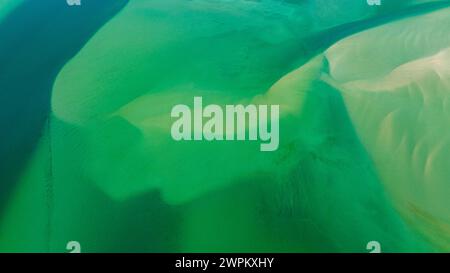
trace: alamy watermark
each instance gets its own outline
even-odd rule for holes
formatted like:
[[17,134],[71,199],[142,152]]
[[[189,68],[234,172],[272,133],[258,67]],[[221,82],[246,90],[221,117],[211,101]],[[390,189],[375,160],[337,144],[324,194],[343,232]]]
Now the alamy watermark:
[[212,141],[242,141],[246,140],[253,141],[260,141],[260,151],[274,151],[278,149],[279,143],[279,105],[256,105],[252,104],[248,105],[225,105],[224,108],[215,104],[211,104],[204,107],[202,97],[194,97],[194,102],[193,109],[186,105],[180,104],[173,107],[171,113],[171,117],[176,119],[172,125],[171,132],[172,138],[177,141],[199,141],[203,140]]

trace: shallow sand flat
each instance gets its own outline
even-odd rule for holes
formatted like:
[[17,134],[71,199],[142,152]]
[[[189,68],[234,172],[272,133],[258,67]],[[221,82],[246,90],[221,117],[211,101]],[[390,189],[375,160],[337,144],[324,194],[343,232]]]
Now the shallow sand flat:
[[[248,223],[249,231],[255,222],[273,222],[277,209],[301,215],[303,220],[287,219],[291,224],[283,231],[292,234],[299,231],[295,227],[310,235],[318,240],[333,241],[328,235],[338,236],[339,240],[333,243],[337,249],[354,248],[372,236],[382,237],[388,247],[400,250],[412,245],[421,249],[421,239],[408,232],[400,217],[390,207],[396,201],[386,199],[391,193],[381,188],[387,183],[371,160],[377,152],[359,144],[359,137],[364,144],[364,138],[358,130],[354,133],[352,123],[358,124],[350,110],[350,120],[346,115],[346,108],[353,109],[345,92],[341,101],[339,89],[321,81],[323,72],[327,69],[318,58],[275,82],[266,95],[253,97],[258,88],[254,76],[276,74],[275,70],[260,70],[275,66],[272,50],[259,50],[253,58],[267,60],[258,63],[260,67],[242,66],[244,57],[253,55],[254,49],[242,52],[242,40],[236,53],[235,44],[226,42],[241,38],[250,47],[258,36],[249,39],[245,28],[252,29],[252,20],[240,26],[243,30],[231,32],[227,28],[233,23],[233,14],[218,21],[206,19],[208,23],[232,20],[224,25],[207,25],[198,29],[190,26],[189,32],[183,32],[163,20],[149,23],[144,17],[134,16],[132,5],[120,15],[142,20],[141,40],[129,37],[123,41],[137,41],[135,53],[121,56],[120,48],[125,45],[115,44],[111,51],[102,53],[98,62],[90,64],[103,73],[83,74],[80,81],[81,86],[64,84],[81,71],[75,67],[89,65],[84,60],[112,34],[121,21],[119,17],[97,36],[99,42],[92,41],[64,70],[56,83],[53,103],[56,117],[85,128],[78,133],[85,141],[78,144],[86,147],[75,151],[74,157],[83,156],[82,172],[114,199],[122,201],[147,190],[159,189],[165,202],[177,205],[202,202],[204,195],[250,183],[263,172],[269,178],[267,183],[261,183],[259,192],[253,197],[260,202],[274,204],[263,209],[267,212]],[[170,121],[165,115],[174,101],[187,102],[193,94],[202,95],[219,104],[231,101],[256,101],[282,104],[282,131],[284,135],[279,152],[268,155],[260,153],[255,145],[244,145],[236,143],[173,143],[168,132]],[[370,45],[388,35],[394,58],[385,55],[386,61],[379,66],[357,63],[355,67],[370,67],[371,71],[357,70],[363,78],[392,70],[399,64],[423,57],[427,52],[422,52],[420,43],[433,41],[412,24],[430,22],[429,17],[446,21],[446,11],[403,20],[361,33],[360,51],[345,47],[347,40],[337,43],[326,52],[331,77],[345,82],[345,73],[356,75],[351,69],[354,63],[374,56],[377,51],[369,51]],[[194,221],[188,221],[184,226],[183,249],[190,250],[200,248],[196,234],[200,229],[208,233],[217,222],[212,220],[212,228]],[[441,39],[424,47],[431,53],[447,43],[442,25],[436,24],[437,29],[427,35],[435,35]],[[206,240],[204,245],[225,250],[226,233],[222,233],[223,239],[213,242]],[[227,213],[226,199],[216,205],[210,200],[203,205],[214,207],[212,214],[218,210]],[[206,31],[214,33],[208,40],[208,49],[203,47],[203,39],[195,38],[197,32],[202,34]],[[405,33],[413,41],[410,50],[404,49],[400,33]],[[208,214],[208,210],[198,209],[184,213],[191,216]],[[244,214],[250,219],[252,204],[243,202]],[[78,98],[83,102],[67,108],[67,99]],[[157,43],[152,42],[143,33],[157,35]],[[349,61],[341,63],[333,60],[333,52],[341,62],[346,55]],[[134,36],[132,31],[121,23],[119,27]],[[276,225],[265,231],[269,233],[280,228]],[[309,229],[301,225],[302,220],[310,224]],[[260,94],[265,94],[264,85],[260,85]],[[291,33],[281,34],[288,40]],[[230,230],[234,230],[233,223],[228,223]],[[224,54],[230,54],[224,63]],[[242,71],[238,77],[233,71]],[[81,97],[84,91],[89,91],[85,97]],[[97,107],[88,107],[91,102]],[[343,76],[335,75],[338,70]],[[435,27],[431,25],[422,31]],[[250,87],[257,89],[249,92]]]
[[[42,166],[51,165],[54,193],[52,226],[51,248],[59,251],[73,237],[90,243],[85,249],[113,252],[118,246],[134,251],[364,251],[367,241],[380,240],[385,251],[418,251],[447,249],[433,238],[447,226],[439,217],[445,212],[431,206],[432,201],[445,207],[444,198],[420,197],[407,191],[411,174],[397,170],[411,170],[411,162],[419,164],[430,157],[428,182],[413,190],[428,190],[445,193],[447,188],[440,179],[449,175],[433,165],[446,149],[440,144],[437,128],[448,124],[441,106],[435,113],[419,100],[419,94],[428,94],[430,103],[444,98],[440,88],[448,86],[445,69],[440,69],[437,78],[433,65],[446,56],[447,38],[441,24],[448,25],[447,10],[393,22],[349,37],[350,41],[358,41],[358,49],[345,38],[318,56],[302,56],[318,45],[302,43],[302,38],[330,27],[363,18],[364,6],[345,12],[333,1],[334,9],[340,17],[332,20],[312,8],[272,1],[227,1],[217,7],[213,1],[196,0],[179,5],[177,1],[131,1],[125,9],[100,30],[78,54],[60,72],[54,86],[52,100],[52,118],[44,140],[25,174],[9,215],[20,214],[20,200],[32,194],[27,188],[45,184],[46,174],[38,173]],[[268,154],[260,152],[258,143],[174,143],[169,134],[171,104],[189,102],[194,95],[203,95],[208,103],[252,102],[281,104],[281,142],[279,151]],[[432,132],[425,145],[410,131],[414,130]],[[398,160],[389,158],[391,147],[403,147]],[[395,35],[408,38],[413,47],[408,50]],[[292,71],[291,64],[310,58],[309,62]],[[375,104],[372,95],[393,93]],[[400,106],[408,110],[391,116],[389,110]],[[417,62],[427,64],[431,69],[416,71]],[[400,146],[394,143],[407,134],[413,135]],[[400,9],[411,1],[399,1],[391,7]],[[385,63],[370,65],[368,59],[386,59]],[[14,225],[10,223],[0,231],[11,233]],[[409,79],[395,80],[396,75],[415,75]],[[372,80],[377,90],[365,90]],[[405,213],[402,203],[406,198],[410,203]],[[408,114],[424,111],[420,118]],[[433,120],[431,129],[427,127],[428,119]],[[424,27],[407,27],[418,23]],[[432,240],[423,240],[423,233]]]
[[[112,112],[132,100],[144,94],[164,91],[175,86],[194,84],[196,89],[237,94],[241,96],[249,97],[266,92],[268,88],[284,75],[294,69],[293,65],[311,58],[309,54],[322,44],[320,33],[331,28],[363,19],[374,18],[389,11],[401,10],[417,1],[397,1],[378,10],[369,6],[363,1],[343,0],[302,2],[292,1],[207,1],[203,0],[189,1],[172,0],[140,1],[129,1],[125,9],[98,32],[76,57],[62,69],[55,84],[52,100],[53,111],[59,118],[71,123],[81,123]],[[313,42],[306,38],[319,34],[318,40]]]
[[[397,208],[409,222],[433,239],[436,244],[447,250],[450,237],[450,214],[448,197],[450,193],[450,171],[447,165],[450,159],[450,135],[447,128],[450,123],[450,38],[447,34],[447,27],[450,23],[450,9],[437,12],[365,32],[346,39],[336,44],[325,53],[330,69],[329,75],[324,78],[342,93],[348,110],[358,135],[369,153],[382,183],[386,188]],[[388,49],[380,50],[380,45],[388,45]],[[389,60],[381,62],[369,60]]]

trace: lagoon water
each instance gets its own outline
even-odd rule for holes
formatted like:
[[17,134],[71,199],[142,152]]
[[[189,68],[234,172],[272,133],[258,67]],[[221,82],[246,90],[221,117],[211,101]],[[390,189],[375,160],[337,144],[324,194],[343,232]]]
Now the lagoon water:
[[[449,162],[450,134],[444,128],[450,123],[450,32],[450,1],[389,1],[377,8],[358,0],[322,1],[168,0],[86,1],[79,7],[69,7],[62,1],[0,1],[0,82],[2,139],[1,148],[0,251],[64,251],[68,241],[79,241],[86,252],[215,252],[365,252],[368,241],[380,241],[383,251],[448,251],[450,247],[449,172],[445,162]],[[280,146],[276,152],[260,152],[258,142],[174,142],[170,134],[172,106],[179,104],[191,105],[194,96],[201,96],[206,104],[249,104],[280,105]]]

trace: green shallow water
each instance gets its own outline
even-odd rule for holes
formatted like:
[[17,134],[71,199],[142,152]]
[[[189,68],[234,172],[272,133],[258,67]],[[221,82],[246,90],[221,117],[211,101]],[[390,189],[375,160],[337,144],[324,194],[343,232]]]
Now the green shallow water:
[[[365,1],[186,1],[174,0],[156,1],[132,0],[118,13],[98,29],[85,45],[59,71],[52,88],[48,120],[33,151],[14,185],[0,221],[0,251],[45,251],[64,252],[67,241],[79,241],[85,252],[365,252],[368,241],[380,241],[383,251],[398,252],[449,251],[450,243],[448,200],[450,174],[445,166],[448,161],[449,135],[443,128],[449,123],[450,44],[449,35],[450,13],[448,1],[392,1],[378,8],[367,6]],[[170,135],[170,110],[174,104],[191,104],[194,96],[202,96],[205,104],[280,104],[280,148],[273,153],[260,152],[257,142],[174,142]]]

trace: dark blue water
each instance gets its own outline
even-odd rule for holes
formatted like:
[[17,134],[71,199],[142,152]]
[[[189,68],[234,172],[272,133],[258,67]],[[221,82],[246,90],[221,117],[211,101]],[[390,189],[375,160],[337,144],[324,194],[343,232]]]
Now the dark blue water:
[[128,0],[82,0],[82,6],[68,6],[64,0],[28,0],[11,13],[0,25],[0,129],[1,133],[0,148],[0,210],[2,209],[10,192],[13,188],[20,173],[41,135],[46,123],[50,108],[50,101],[52,86],[56,76],[65,63],[73,57],[94,34],[102,26],[122,9],[127,4]]

